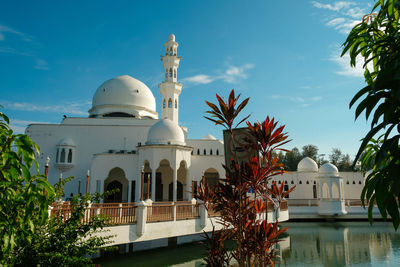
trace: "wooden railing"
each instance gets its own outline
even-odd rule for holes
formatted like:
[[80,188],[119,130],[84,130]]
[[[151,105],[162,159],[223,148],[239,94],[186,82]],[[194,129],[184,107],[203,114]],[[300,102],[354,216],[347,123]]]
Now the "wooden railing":
[[154,202],[152,205],[147,207],[147,222],[155,222],[166,221],[170,221],[174,219],[173,213],[173,209],[174,207],[173,202]]
[[280,211],[287,211],[288,209],[288,201],[284,199],[283,199],[280,204]]
[[[84,216],[81,220],[82,223],[88,223],[94,217],[98,215],[103,215],[107,217],[107,222],[113,225],[118,224],[127,224],[136,222],[136,207],[135,203],[94,203],[89,206],[85,211]],[[64,222],[71,218],[71,208],[69,203],[64,202],[62,205],[54,204],[53,203],[50,215],[53,216],[62,216]]]
[[318,199],[288,199],[288,202],[290,206],[318,206]]
[[186,202],[188,203],[177,203],[176,206],[176,218],[177,220],[194,219],[200,217],[199,212],[199,205],[197,204],[194,205],[190,202]]

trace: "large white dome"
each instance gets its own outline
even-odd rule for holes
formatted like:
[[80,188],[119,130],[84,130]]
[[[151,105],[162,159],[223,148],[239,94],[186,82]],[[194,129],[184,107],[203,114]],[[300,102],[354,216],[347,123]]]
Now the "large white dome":
[[336,166],[330,163],[326,163],[322,165],[319,170],[319,175],[322,176],[339,176],[339,172]]
[[122,75],[108,80],[99,86],[93,98],[92,107],[89,111],[90,117],[139,117],[137,118],[148,117],[157,119],[158,115],[156,112],[156,106],[155,99],[150,89],[142,82],[128,75]]
[[318,166],[316,162],[312,159],[308,157],[304,157],[298,164],[297,169],[298,172],[318,172]]
[[185,145],[184,135],[183,131],[179,125],[172,121],[168,119],[163,119],[153,125],[149,130],[146,144],[168,144],[181,145]]

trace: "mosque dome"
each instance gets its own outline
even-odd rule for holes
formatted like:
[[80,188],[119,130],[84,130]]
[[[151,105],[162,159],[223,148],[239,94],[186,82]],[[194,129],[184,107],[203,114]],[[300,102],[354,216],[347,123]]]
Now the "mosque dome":
[[205,136],[201,139],[206,140],[216,140],[216,139],[213,135],[209,134]]
[[146,144],[166,144],[181,145],[185,145],[184,135],[183,131],[179,125],[172,121],[168,119],[163,119],[153,125],[149,130]]
[[67,137],[62,139],[61,139],[58,144],[58,146],[75,146],[75,144],[72,139],[71,139]]
[[156,106],[155,99],[150,89],[142,82],[128,75],[122,75],[108,80],[99,86],[92,100],[92,107],[89,111],[90,117],[136,117],[140,118],[145,117],[149,117],[155,119],[159,118],[156,112]]
[[339,176],[339,172],[336,166],[330,163],[326,163],[322,165],[319,170],[319,175],[322,176]]
[[318,172],[318,166],[317,164],[314,160],[309,157],[305,157],[298,163],[297,167],[297,171],[300,172]]

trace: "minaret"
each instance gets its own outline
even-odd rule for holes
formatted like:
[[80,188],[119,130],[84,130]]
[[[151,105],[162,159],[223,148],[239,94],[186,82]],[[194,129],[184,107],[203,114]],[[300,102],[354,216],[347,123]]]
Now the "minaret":
[[164,44],[165,48],[165,56],[160,57],[163,62],[163,66],[165,70],[165,78],[163,82],[159,84],[159,88],[163,98],[162,101],[162,119],[166,118],[178,123],[179,105],[179,97],[182,88],[182,84],[177,82],[177,71],[181,57],[177,56],[177,52],[178,44],[175,40],[175,34],[169,34],[168,41]]

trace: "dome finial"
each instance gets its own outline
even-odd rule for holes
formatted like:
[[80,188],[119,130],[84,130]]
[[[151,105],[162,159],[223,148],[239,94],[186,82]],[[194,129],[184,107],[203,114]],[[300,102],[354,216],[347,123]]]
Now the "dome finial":
[[169,41],[175,41],[175,35],[172,33],[171,33],[168,38]]

